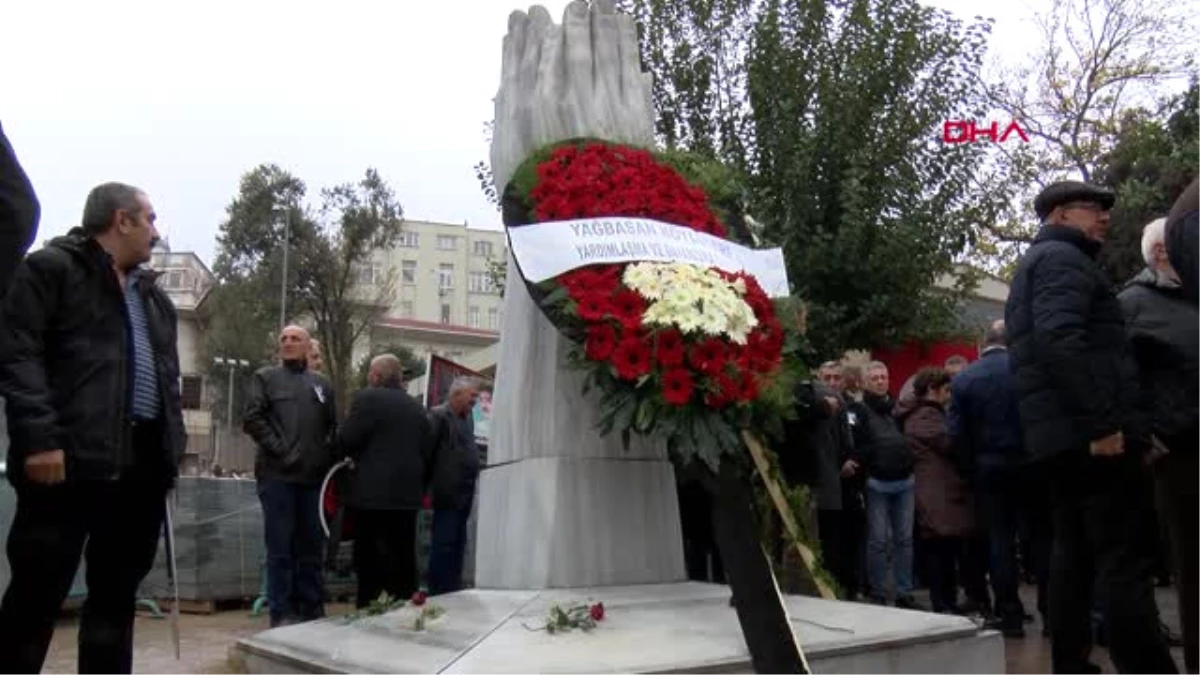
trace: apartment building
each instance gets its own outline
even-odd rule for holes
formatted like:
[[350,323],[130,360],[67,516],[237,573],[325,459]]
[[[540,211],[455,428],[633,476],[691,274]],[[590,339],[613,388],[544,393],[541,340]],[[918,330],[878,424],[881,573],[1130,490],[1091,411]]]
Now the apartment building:
[[502,230],[472,228],[467,225],[406,220],[398,245],[391,249],[377,253],[371,265],[359,269],[359,282],[367,286],[384,281],[392,274],[395,281],[393,301],[387,313],[372,333],[370,345],[363,345],[364,352],[372,346],[397,343],[410,347],[421,357],[431,353],[451,359],[461,359],[498,341],[502,306],[499,289],[495,287],[489,265],[503,264],[507,257],[507,240]]

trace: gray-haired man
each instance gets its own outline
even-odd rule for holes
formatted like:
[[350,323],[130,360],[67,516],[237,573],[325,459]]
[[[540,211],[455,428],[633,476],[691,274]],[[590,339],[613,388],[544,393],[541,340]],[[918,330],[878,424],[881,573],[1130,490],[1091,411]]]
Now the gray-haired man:
[[480,470],[480,460],[474,434],[472,411],[478,396],[478,383],[472,378],[462,377],[452,383],[447,401],[431,410],[434,444],[431,481],[434,512],[429,570],[429,591],[434,595],[461,590],[467,533],[467,522],[472,508],[475,486]]

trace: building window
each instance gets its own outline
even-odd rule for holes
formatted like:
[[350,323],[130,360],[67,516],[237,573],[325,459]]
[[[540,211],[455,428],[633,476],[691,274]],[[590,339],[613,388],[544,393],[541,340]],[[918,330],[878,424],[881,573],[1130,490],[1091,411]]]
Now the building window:
[[370,264],[359,264],[354,266],[353,270],[356,282],[361,285],[374,285],[381,279],[381,272],[378,265]]
[[401,316],[407,318],[412,318],[414,310],[413,301],[406,300],[401,302]]
[[478,240],[473,243],[473,253],[477,256],[490,257],[493,252],[493,247],[492,242]]
[[182,409],[191,410],[197,410],[202,408],[203,378],[199,375],[184,375],[181,377],[180,396]]
[[415,284],[417,276],[417,261],[406,260],[402,261],[401,272],[402,282],[405,284]]
[[445,251],[452,251],[456,249],[456,242],[457,238],[451,235],[437,235],[437,249]]
[[451,323],[451,306],[448,304],[441,304],[441,323],[446,324]]
[[410,248],[419,248],[419,236],[417,232],[407,231],[403,231],[400,235],[399,244],[401,247]]
[[446,290],[454,288],[454,268],[453,264],[440,264],[438,270],[439,290]]
[[488,323],[487,327],[491,330],[498,330],[498,308],[489,308],[488,313]]
[[489,272],[471,272],[469,280],[469,291],[477,293],[495,293],[495,287],[494,280]]
[[471,306],[468,310],[468,326],[472,328],[480,328],[480,308],[476,306]]

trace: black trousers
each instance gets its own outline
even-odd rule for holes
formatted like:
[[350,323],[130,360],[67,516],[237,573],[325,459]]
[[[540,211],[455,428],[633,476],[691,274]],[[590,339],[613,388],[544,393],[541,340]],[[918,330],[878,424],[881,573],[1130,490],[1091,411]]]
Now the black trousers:
[[1093,636],[1091,617],[1094,588],[1099,588],[1105,596],[1112,662],[1122,673],[1173,673],[1178,672],[1160,629],[1150,570],[1152,553],[1144,549],[1143,520],[1135,502],[1142,477],[1141,457],[1134,452],[1111,458],[1092,457],[1083,450],[1053,460],[1046,467],[1052,476],[1053,530],[1049,593],[1053,670],[1057,673],[1078,673],[1087,671]]
[[165,481],[124,477],[120,480],[51,486],[22,485],[18,490],[18,506],[6,547],[12,576],[0,608],[0,673],[35,673],[41,670],[60,610],[74,580],[81,556],[86,560],[87,597],[83,607],[79,633],[79,673],[132,673],[133,630],[137,588],[154,563],[164,516],[166,485]]
[[1200,575],[1200,544],[1197,540],[1200,533],[1200,484],[1197,479],[1200,469],[1200,456],[1194,446],[1173,448],[1171,453],[1159,461],[1155,468],[1160,518],[1165,521],[1170,533],[1171,565],[1178,597],[1181,629],[1184,640],[1184,655],[1187,672],[1196,674],[1198,665],[1198,640],[1200,633],[1197,614],[1200,589],[1197,582]]
[[966,553],[967,540],[963,537],[944,537],[934,536],[922,538],[925,555],[925,576],[929,589],[932,610],[937,613],[950,613],[958,611],[958,584]]
[[356,606],[361,609],[367,606],[385,592],[394,599],[408,600],[418,587],[418,574],[416,556],[416,536],[417,510],[385,510],[353,509],[352,514],[355,530],[353,558],[357,582]]

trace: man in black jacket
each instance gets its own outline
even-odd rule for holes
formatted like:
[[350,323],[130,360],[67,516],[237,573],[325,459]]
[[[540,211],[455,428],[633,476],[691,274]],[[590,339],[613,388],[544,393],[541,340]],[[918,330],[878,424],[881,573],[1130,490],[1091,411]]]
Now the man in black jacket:
[[1094,580],[1106,601],[1112,659],[1121,672],[1177,672],[1159,626],[1146,552],[1139,549],[1141,520],[1130,495],[1137,494],[1141,457],[1150,444],[1137,416],[1137,373],[1127,339],[1122,309],[1095,260],[1109,228],[1109,212],[1115,200],[1112,192],[1087,184],[1070,181],[1051,185],[1036,197],[1034,207],[1044,225],[1016,269],[1006,306],[1005,320],[1026,448],[1049,476],[1053,506],[1053,543],[1049,591],[1054,672],[1099,672],[1088,660],[1092,637],[1090,613]]
[[264,517],[264,530],[267,552],[267,594],[272,627],[324,617],[324,593],[322,573],[323,534],[318,514],[321,482],[334,461],[333,447],[336,436],[336,414],[333,390],[326,378],[307,369],[310,336],[301,326],[286,326],[280,334],[280,365],[262,368],[252,376],[243,427],[258,447],[255,470]]
[[186,443],[180,402],[175,309],[150,272],[141,268],[158,237],[155,212],[144,192],[123,184],[111,183],[96,187],[88,196],[81,227],[27,257],[17,270],[5,302],[0,331],[0,393],[6,398],[10,439],[8,475],[18,494],[18,507],[7,545],[12,576],[0,610],[0,672],[37,672],[41,668],[61,605],[73,582],[81,554],[86,555],[88,595],[82,613],[79,642],[79,672],[131,672],[135,590],[153,564],[164,519],[165,496],[173,481]]
[[1155,473],[1158,485],[1158,517],[1167,523],[1170,534],[1173,568],[1178,593],[1187,672],[1196,672],[1199,628],[1197,621],[1198,532],[1200,507],[1197,479],[1200,469],[1200,315],[1185,295],[1179,277],[1167,257],[1164,242],[1165,218],[1145,226],[1141,248],[1148,267],[1131,280],[1118,296],[1125,313],[1127,328],[1140,373],[1141,408],[1149,421],[1156,445]]
[[853,435],[854,461],[864,470],[867,477],[867,560],[870,600],[884,605],[888,572],[888,542],[891,542],[891,574],[895,587],[895,606],[913,610],[919,608],[913,596],[913,527],[915,515],[914,461],[906,439],[897,426],[892,414],[895,402],[889,391],[889,372],[885,364],[875,361],[867,366],[863,402],[851,404],[848,413]]
[[21,166],[9,141],[0,126],[0,296],[2,296],[25,252],[31,244],[36,234],[40,212],[40,206],[31,183]]
[[1200,261],[1198,261],[1200,243],[1200,178],[1193,181],[1177,199],[1168,215],[1165,236],[1165,244],[1170,263],[1180,278],[1184,296],[1196,304],[1200,298]]
[[480,470],[480,457],[474,434],[472,413],[478,394],[478,384],[473,378],[461,377],[452,382],[446,403],[431,409],[432,433],[434,437],[434,456],[430,466],[434,512],[432,525],[429,570],[430,593],[434,595],[453,592],[462,589],[463,565],[467,541],[467,525],[473,503],[476,483]]
[[1005,340],[1004,324],[999,320],[987,331],[979,359],[953,378],[947,424],[951,438],[978,499],[986,525],[990,578],[995,597],[995,619],[990,627],[1002,630],[1007,637],[1022,637],[1025,611],[1018,594],[1019,584],[1016,543],[1023,501],[1032,498],[1023,475],[1025,456],[1015,390]]
[[430,459],[432,440],[426,411],[402,389],[402,364],[396,356],[384,353],[371,361],[368,377],[370,387],[355,393],[348,417],[339,429],[339,447],[354,463],[347,501],[355,528],[354,561],[358,586],[356,601],[359,608],[366,607],[384,592],[393,598],[407,599],[417,588],[416,539],[417,514],[424,494],[425,469]]

